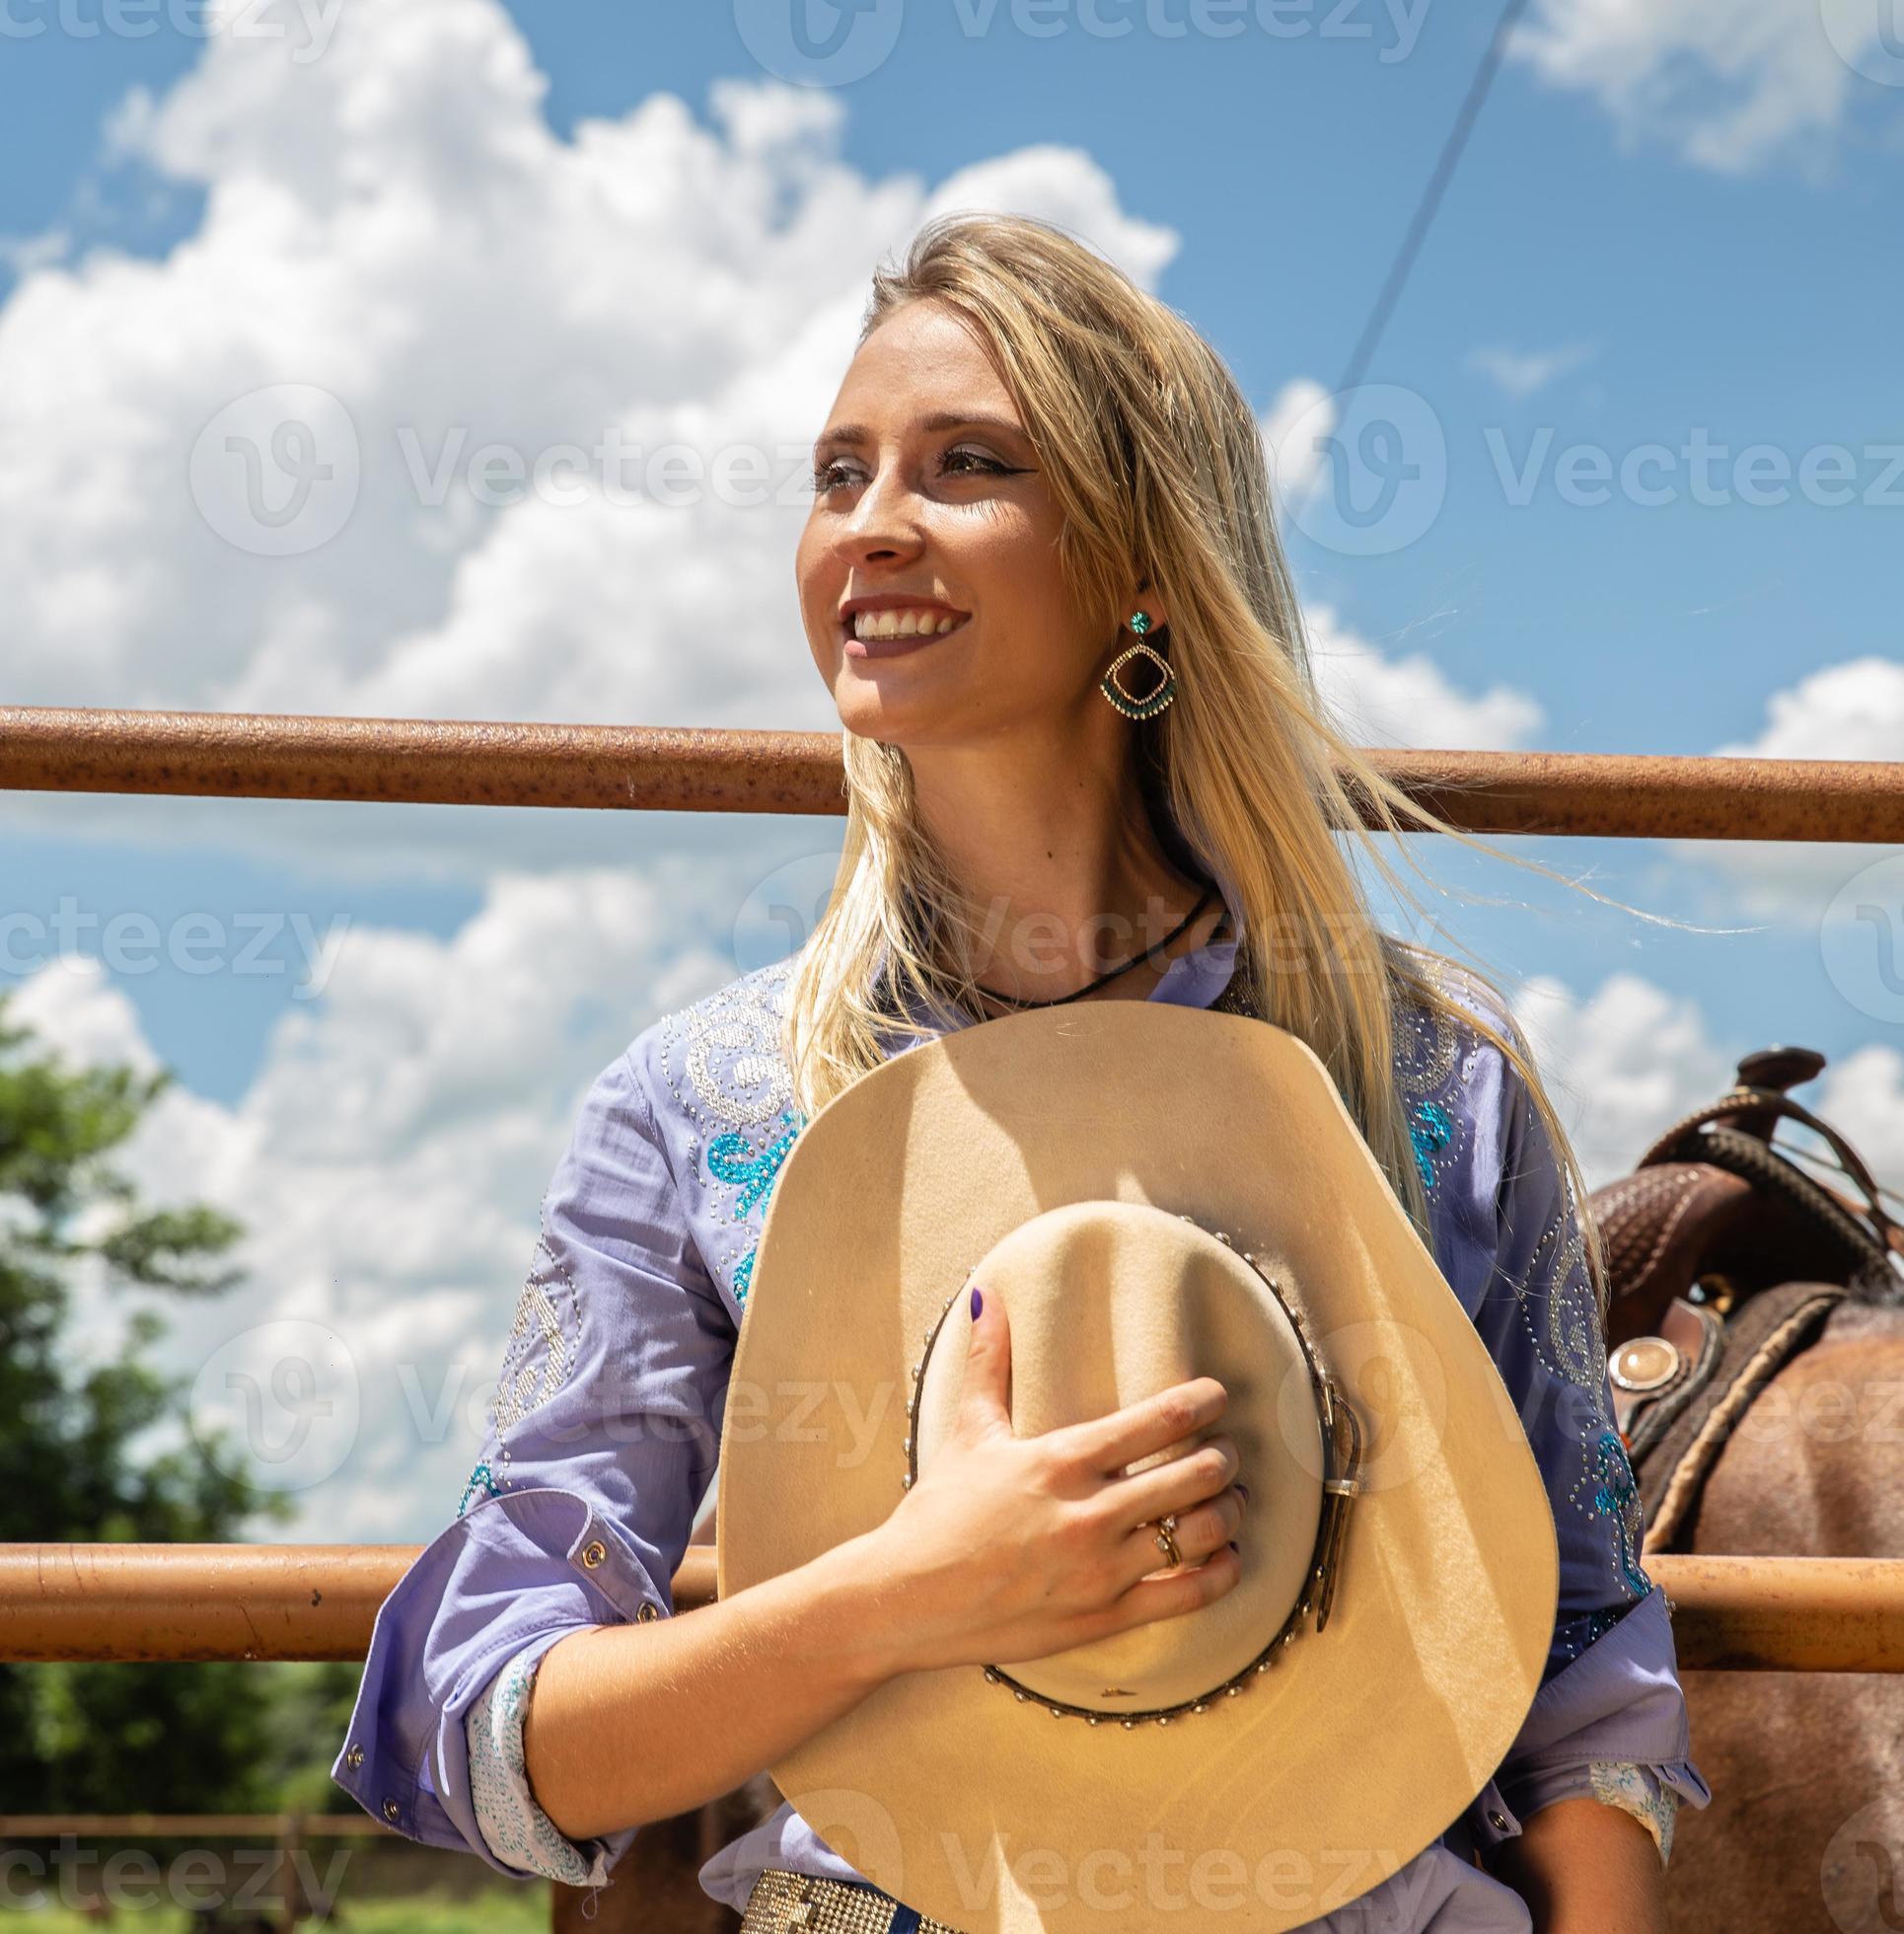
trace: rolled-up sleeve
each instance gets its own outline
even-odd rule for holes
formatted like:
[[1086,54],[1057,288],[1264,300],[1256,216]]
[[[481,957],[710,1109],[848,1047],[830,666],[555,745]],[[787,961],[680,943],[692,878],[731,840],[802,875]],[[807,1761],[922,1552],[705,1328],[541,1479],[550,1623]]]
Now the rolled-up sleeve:
[[[484,1837],[473,1796],[468,1720],[507,1665],[522,1673],[563,1635],[593,1626],[672,1615],[671,1585],[714,1467],[736,1330],[694,1243],[640,1068],[640,1040],[593,1082],[543,1203],[540,1239],[513,1316],[487,1428],[455,1520],[428,1544],[380,1608],[347,1736],[331,1776],[373,1816],[419,1842],[471,1850],[503,1873],[520,1874]],[[633,1840],[631,1827],[577,1849],[598,1878]]]
[[1547,1485],[1561,1560],[1557,1617],[1541,1689],[1506,1758],[1465,1819],[1474,1844],[1483,1849],[1520,1832],[1526,1818],[1561,1799],[1583,1794],[1634,1815],[1652,1836],[1663,1862],[1670,1854],[1673,1819],[1680,1804],[1705,1807],[1712,1795],[1693,1761],[1667,1603],[1642,1563],[1643,1507],[1612,1408],[1604,1318],[1588,1273],[1577,1205],[1525,1084],[1491,1047],[1477,1055],[1477,1131],[1499,1150],[1493,1270],[1475,1316],[1518,1410]]

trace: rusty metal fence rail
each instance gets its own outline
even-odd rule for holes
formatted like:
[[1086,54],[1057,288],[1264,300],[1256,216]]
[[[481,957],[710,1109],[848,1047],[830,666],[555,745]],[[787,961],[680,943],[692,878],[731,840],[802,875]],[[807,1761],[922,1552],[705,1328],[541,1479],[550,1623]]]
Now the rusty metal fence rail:
[[[677,810],[826,815],[845,811],[839,734],[167,711],[0,707],[0,789],[593,809]],[[1904,844],[1904,763],[1548,753],[1377,751],[1369,756],[1380,772],[1462,830],[1484,834]]]
[[[418,1546],[129,1545],[0,1545],[0,1658],[18,1661],[362,1660],[378,1607],[419,1553]],[[1904,1560],[1845,1558],[1748,1558],[1666,1553],[1648,1555],[1646,1568],[1672,1606],[1677,1660],[1686,1669],[1904,1673]],[[708,1545],[690,1545],[671,1584],[678,1611],[712,1603],[716,1595],[714,1551]]]

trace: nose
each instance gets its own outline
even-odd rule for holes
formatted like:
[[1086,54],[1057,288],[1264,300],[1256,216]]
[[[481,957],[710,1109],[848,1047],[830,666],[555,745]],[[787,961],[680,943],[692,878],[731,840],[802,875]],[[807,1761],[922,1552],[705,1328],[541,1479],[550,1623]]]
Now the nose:
[[923,545],[911,490],[898,464],[886,459],[874,469],[849,511],[836,527],[836,543],[842,555],[852,561],[888,561],[915,556]]

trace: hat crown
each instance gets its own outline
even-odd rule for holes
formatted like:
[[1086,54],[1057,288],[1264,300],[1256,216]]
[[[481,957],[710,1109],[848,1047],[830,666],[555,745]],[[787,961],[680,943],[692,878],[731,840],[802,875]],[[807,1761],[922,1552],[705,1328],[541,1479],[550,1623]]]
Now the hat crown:
[[[1309,1364],[1291,1320],[1263,1274],[1216,1235],[1183,1215],[1145,1203],[1086,1199],[1035,1214],[998,1239],[970,1273],[990,1306],[1001,1305],[1010,1330],[1010,1407],[1015,1435],[1028,1437],[1098,1419],[1199,1376],[1213,1376],[1227,1391],[1226,1411],[1208,1433],[1155,1450],[1127,1467],[1131,1475],[1172,1461],[1217,1433],[1234,1438],[1252,1497],[1240,1543],[1243,1575],[1231,1592],[1186,1615],[1149,1622],[1034,1662],[1001,1661],[1014,1680],[1041,1696],[1114,1717],[1197,1699],[1245,1670],[1277,1635],[1303,1591],[1321,1519],[1324,1450]],[[969,1296],[959,1295],[944,1313],[921,1374],[915,1435],[919,1467],[925,1469],[954,1427],[972,1327]],[[1178,1505],[1179,1516],[1209,1501],[1207,1493]],[[1148,1541],[1154,1534],[1133,1516],[1133,1536]]]

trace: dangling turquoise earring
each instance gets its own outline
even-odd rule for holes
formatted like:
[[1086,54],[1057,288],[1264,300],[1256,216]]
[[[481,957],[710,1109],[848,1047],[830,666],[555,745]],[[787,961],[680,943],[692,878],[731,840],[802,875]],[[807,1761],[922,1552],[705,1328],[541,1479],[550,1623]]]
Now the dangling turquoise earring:
[[[1156,716],[1169,706],[1178,692],[1174,673],[1167,659],[1141,639],[1152,627],[1147,613],[1138,611],[1127,621],[1138,639],[1112,662],[1100,683],[1100,688],[1108,702],[1127,717],[1142,721]],[[1117,672],[1132,658],[1140,656],[1151,661],[1161,673],[1160,681],[1148,695],[1137,698],[1125,691],[1118,681]]]

